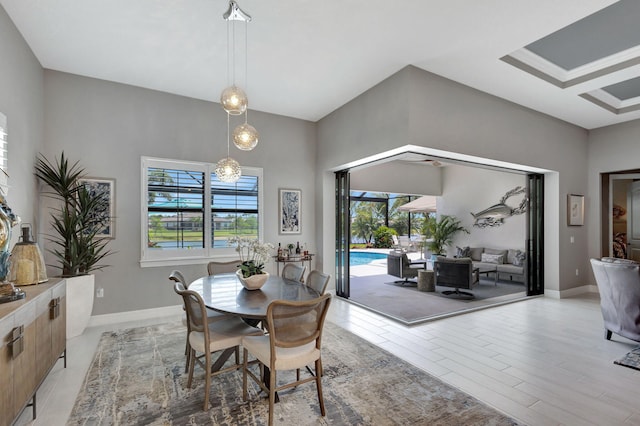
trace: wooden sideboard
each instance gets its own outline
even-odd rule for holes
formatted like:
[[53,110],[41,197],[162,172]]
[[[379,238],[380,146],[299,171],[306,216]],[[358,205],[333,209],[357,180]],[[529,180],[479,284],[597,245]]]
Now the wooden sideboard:
[[36,415],[35,403],[36,391],[58,359],[63,357],[66,368],[66,284],[64,280],[51,279],[46,283],[20,288],[26,292],[26,299],[0,304],[0,414],[0,426],[11,425],[28,404],[32,406],[34,419]]

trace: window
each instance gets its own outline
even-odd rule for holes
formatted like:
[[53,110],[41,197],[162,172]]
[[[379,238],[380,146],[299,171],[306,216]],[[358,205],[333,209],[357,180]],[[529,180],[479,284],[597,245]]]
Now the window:
[[237,183],[227,183],[219,181],[214,171],[215,164],[182,161],[142,157],[142,266],[166,265],[168,260],[175,264],[201,263],[207,259],[218,257],[235,257],[234,249],[227,245],[228,238],[238,234],[262,240],[262,169],[243,167],[243,175]]

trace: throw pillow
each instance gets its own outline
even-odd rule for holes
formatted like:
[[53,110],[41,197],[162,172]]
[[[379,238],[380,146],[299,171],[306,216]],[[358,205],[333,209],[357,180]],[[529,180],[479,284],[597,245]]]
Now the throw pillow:
[[503,255],[499,255],[483,253],[481,258],[481,262],[484,263],[503,264],[504,262],[504,257]]
[[512,263],[515,266],[524,266],[524,262],[526,258],[526,253],[522,251],[518,250],[517,250],[514,256]]
[[468,246],[461,248],[457,246],[456,247],[456,256],[454,257],[461,258],[470,257],[471,253],[470,247]]

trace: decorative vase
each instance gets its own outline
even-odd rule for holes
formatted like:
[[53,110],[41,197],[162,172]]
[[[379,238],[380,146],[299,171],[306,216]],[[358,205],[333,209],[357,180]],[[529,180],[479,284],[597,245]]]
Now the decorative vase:
[[238,269],[236,272],[236,275],[244,287],[248,290],[256,290],[261,288],[265,284],[269,277],[269,275],[266,271],[261,274],[258,274],[250,276],[246,278],[243,277],[242,271]]

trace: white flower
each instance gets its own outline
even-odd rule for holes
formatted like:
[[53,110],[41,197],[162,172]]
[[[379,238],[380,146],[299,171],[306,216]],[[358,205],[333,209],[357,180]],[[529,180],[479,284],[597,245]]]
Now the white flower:
[[240,260],[243,262],[248,261],[252,261],[258,265],[267,263],[271,257],[271,252],[275,247],[270,243],[264,243],[258,240],[245,237],[233,236],[228,239],[228,245],[231,246],[235,245],[235,251],[239,253]]

